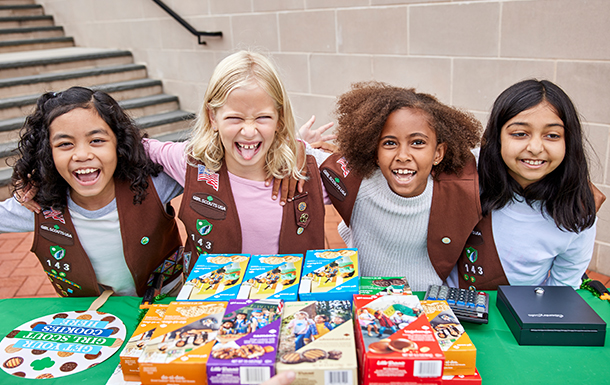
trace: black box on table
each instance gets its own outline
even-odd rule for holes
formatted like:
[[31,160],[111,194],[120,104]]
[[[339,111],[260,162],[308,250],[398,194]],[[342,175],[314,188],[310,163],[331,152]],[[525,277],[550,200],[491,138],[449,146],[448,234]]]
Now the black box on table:
[[517,341],[521,345],[592,346],[603,346],[606,332],[606,324],[601,318],[572,287],[564,286],[499,286],[497,293],[497,306],[499,310]]

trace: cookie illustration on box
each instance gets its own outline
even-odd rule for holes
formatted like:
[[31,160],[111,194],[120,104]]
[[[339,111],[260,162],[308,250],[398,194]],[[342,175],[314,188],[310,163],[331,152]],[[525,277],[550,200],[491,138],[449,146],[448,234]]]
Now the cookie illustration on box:
[[308,250],[305,259],[299,291],[299,299],[304,301],[313,300],[350,300],[354,294],[358,294],[359,285],[358,254],[356,249],[351,248],[349,249]]
[[227,302],[172,302],[168,307],[162,321],[155,330],[150,340],[146,345],[139,359],[140,376],[142,383],[157,383],[178,373],[190,384],[207,384],[206,377],[206,364],[221,327],[223,317]]
[[341,384],[357,384],[358,380],[351,301],[335,300],[333,301],[320,301],[286,302],[284,306],[276,366],[278,373],[289,370],[297,371],[297,381],[302,380],[314,384],[335,383],[326,377],[331,373],[342,378]]
[[297,301],[303,258],[302,254],[282,254],[280,255],[253,255],[250,260],[243,282],[238,295],[239,299],[281,299],[285,301]]
[[[417,296],[413,295],[356,295],[354,299],[354,306],[357,319],[356,336],[362,383],[367,384],[383,382],[416,382],[425,380],[431,383],[440,383],[445,359],[443,352],[438,344],[434,335],[434,331],[424,313]],[[391,361],[402,368],[399,372],[386,364]]]
[[207,362],[208,384],[249,384],[262,382],[272,377],[275,373],[275,364],[283,302],[279,300],[263,299],[265,300],[238,299],[229,302],[213,347],[211,351],[211,356]]
[[177,301],[225,300],[236,299],[250,258],[249,254],[212,254],[200,256],[188,277],[185,284],[177,297]]
[[0,367],[7,373],[17,377],[30,378],[56,378],[80,372],[108,359],[122,346],[126,336],[126,328],[118,317],[98,311],[89,310],[87,311],[72,311],[47,315],[27,322],[10,332],[0,343]]

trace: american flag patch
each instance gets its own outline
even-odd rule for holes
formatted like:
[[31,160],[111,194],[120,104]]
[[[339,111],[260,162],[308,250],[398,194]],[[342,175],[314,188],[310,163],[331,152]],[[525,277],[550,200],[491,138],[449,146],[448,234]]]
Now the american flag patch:
[[64,221],[63,213],[60,211],[52,209],[47,209],[49,210],[44,210],[43,213],[45,219],[51,218],[60,222],[65,225],[65,219]]
[[337,163],[341,165],[341,169],[343,173],[343,176],[344,178],[348,176],[350,171],[347,168],[347,162],[345,158],[343,157],[337,160]]
[[215,189],[215,191],[218,191],[219,185],[219,176],[217,172],[213,172],[208,169],[203,165],[198,165],[198,174],[197,181],[204,181]]

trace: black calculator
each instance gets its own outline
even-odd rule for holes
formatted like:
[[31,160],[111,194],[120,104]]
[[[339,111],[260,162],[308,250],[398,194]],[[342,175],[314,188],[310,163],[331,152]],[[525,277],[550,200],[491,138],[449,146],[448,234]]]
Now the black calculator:
[[456,316],[459,320],[473,323],[488,324],[488,316],[489,298],[488,294],[480,291],[448,287],[449,286],[430,285],[425,295],[424,300],[446,300]]

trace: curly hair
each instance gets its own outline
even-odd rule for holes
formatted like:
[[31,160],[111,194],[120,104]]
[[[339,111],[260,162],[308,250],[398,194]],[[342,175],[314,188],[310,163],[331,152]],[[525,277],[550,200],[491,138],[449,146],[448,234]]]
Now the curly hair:
[[267,175],[277,178],[282,178],[289,176],[295,179],[304,179],[297,164],[297,148],[295,120],[290,101],[286,90],[276,69],[270,59],[257,52],[242,50],[227,57],[220,62],[215,69],[208,84],[203,103],[196,121],[192,137],[186,149],[186,155],[204,163],[211,171],[218,171],[221,166],[225,153],[218,131],[213,127],[208,112],[213,112],[224,105],[231,92],[237,88],[246,87],[254,83],[260,87],[274,100],[278,114],[278,123],[273,142],[266,155],[265,164]]
[[363,177],[369,177],[378,167],[376,163],[379,139],[384,126],[390,114],[398,109],[409,108],[421,111],[427,117],[429,126],[433,129],[437,137],[437,144],[445,143],[447,147],[443,160],[431,170],[433,176],[443,173],[459,173],[472,156],[470,150],[479,144],[482,127],[481,123],[471,114],[443,104],[431,95],[417,92],[413,89],[395,87],[379,81],[353,83],[351,90],[339,96],[335,111],[338,121],[336,133],[339,150],[349,163],[351,169]]
[[[553,219],[557,226],[572,232],[579,232],[594,225],[595,221],[595,203],[589,184],[589,172],[583,134],[578,112],[567,94],[558,86],[547,80],[528,79],[512,85],[502,92],[494,102],[482,141],[478,168],[481,194],[481,205],[484,215],[494,210],[499,210],[513,200],[515,194],[521,195],[530,206],[536,201],[541,201],[544,209]],[[524,188],[508,173],[508,169],[501,155],[501,131],[505,124],[517,115],[544,102],[549,103],[564,124],[565,142],[565,155],[561,164],[548,175]]]
[[117,166],[114,173],[115,178],[130,181],[130,189],[134,194],[133,204],[140,204],[145,198],[149,185],[147,177],[159,175],[163,168],[149,159],[142,144],[143,135],[133,121],[111,96],[104,92],[81,87],[73,87],[61,92],[48,92],[39,97],[35,110],[26,120],[21,132],[17,150],[20,157],[13,166],[12,183],[13,192],[22,190],[27,186],[35,186],[38,190],[35,200],[43,207],[61,209],[66,208],[69,185],[60,175],[55,166],[50,143],[50,125],[56,118],[77,108],[94,109],[112,130],[117,140]]

